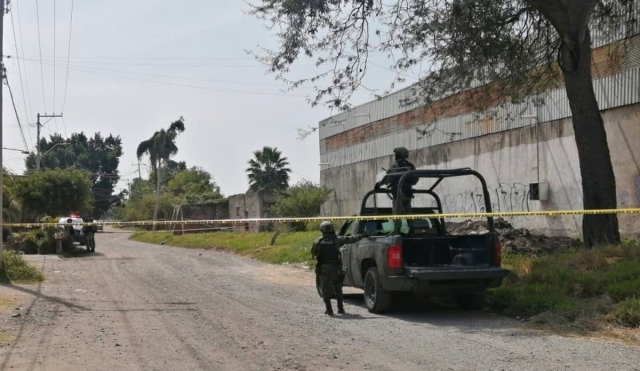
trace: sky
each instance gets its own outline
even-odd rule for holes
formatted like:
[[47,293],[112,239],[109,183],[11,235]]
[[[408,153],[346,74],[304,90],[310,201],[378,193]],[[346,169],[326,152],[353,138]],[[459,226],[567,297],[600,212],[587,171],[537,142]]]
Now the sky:
[[[36,113],[63,114],[63,119],[51,120],[44,125],[42,135],[47,136],[57,132],[67,137],[74,132],[113,134],[122,137],[124,151],[119,168],[122,179],[118,188],[125,188],[127,181],[137,177],[137,160],[135,153],[138,144],[180,117],[184,117],[186,129],[177,139],[179,152],[174,159],[209,171],[226,196],[243,192],[249,188],[245,171],[252,152],[265,146],[278,147],[292,164],[291,183],[304,179],[318,182],[320,170],[317,132],[301,142],[297,137],[297,129],[316,125],[332,113],[326,107],[310,107],[305,97],[314,91],[307,86],[285,94],[283,84],[245,52],[261,46],[274,47],[277,41],[261,21],[246,13],[248,4],[235,0],[187,0],[179,2],[164,0],[115,0],[107,1],[55,0],[39,1],[11,0],[11,12],[5,16],[4,52],[8,78],[28,149],[33,151],[36,140]],[[25,146],[7,87],[3,87],[3,147],[24,150]],[[386,89],[394,75],[385,69],[372,67],[366,84],[371,88]],[[4,166],[17,173],[23,173],[25,155],[17,151],[3,150]],[[292,71],[295,76],[309,77],[318,72],[310,62],[302,62]],[[369,92],[357,93],[352,103],[359,104],[373,99]],[[142,173],[146,176],[148,160],[143,160]],[[392,64],[378,57],[377,62],[382,65]]]

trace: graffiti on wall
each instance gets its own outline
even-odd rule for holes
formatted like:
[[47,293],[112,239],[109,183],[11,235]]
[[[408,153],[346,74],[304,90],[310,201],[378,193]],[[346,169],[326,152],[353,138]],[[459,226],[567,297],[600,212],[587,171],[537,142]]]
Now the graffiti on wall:
[[[518,183],[500,183],[497,187],[488,189],[493,212],[522,212],[531,211],[529,196],[529,185]],[[486,211],[484,195],[481,188],[477,188],[472,190],[466,190],[462,192],[453,194],[445,194],[442,200],[444,211],[452,213],[481,213]]]

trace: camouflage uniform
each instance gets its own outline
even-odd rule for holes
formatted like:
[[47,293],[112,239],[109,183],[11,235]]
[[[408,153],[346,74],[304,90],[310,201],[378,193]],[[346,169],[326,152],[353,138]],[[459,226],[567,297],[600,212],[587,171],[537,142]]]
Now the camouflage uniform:
[[365,235],[356,235],[351,237],[343,236],[336,236],[333,226],[330,222],[322,222],[321,229],[324,235],[314,243],[311,251],[313,258],[317,261],[316,266],[316,274],[319,278],[322,294],[326,307],[326,314],[333,315],[333,311],[330,300],[337,299],[338,309],[338,313],[344,313],[342,286],[344,277],[340,255],[340,248],[345,244],[354,243],[367,236]]
[[[400,213],[406,213],[408,214],[412,212],[411,201],[413,197],[413,191],[412,186],[417,184],[417,178],[411,178],[405,181],[402,191],[403,195],[401,200],[396,200],[398,189],[398,184],[401,177],[394,177],[390,182],[390,187],[394,201],[394,205],[401,203],[397,206],[401,206]],[[406,171],[416,170],[415,166],[407,160],[410,151],[403,147],[394,148],[395,158],[395,162],[389,170],[400,169],[406,169]]]

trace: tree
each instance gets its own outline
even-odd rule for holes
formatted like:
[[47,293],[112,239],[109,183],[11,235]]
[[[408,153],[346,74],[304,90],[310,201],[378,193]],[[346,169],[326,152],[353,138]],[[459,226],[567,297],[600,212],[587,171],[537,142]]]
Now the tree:
[[[509,100],[516,101],[564,83],[573,116],[573,124],[580,164],[585,209],[613,209],[617,207],[615,180],[603,122],[592,86],[591,63],[591,27],[606,36],[627,37],[638,32],[636,2],[629,0],[398,0],[386,3],[372,0],[338,1],[328,0],[259,0],[259,5],[253,6],[251,13],[269,22],[277,31],[280,47],[275,50],[267,50],[257,57],[283,80],[298,59],[315,58],[317,66],[330,66],[328,70],[306,79],[291,81],[292,89],[306,83],[315,83],[317,95],[311,99],[312,106],[322,102],[331,107],[347,110],[350,96],[360,87],[367,72],[369,53],[383,53],[396,62],[389,68],[398,74],[390,86],[403,81],[407,71],[424,63],[429,66],[412,89],[413,93],[403,104],[431,103],[451,96],[451,92],[465,92],[450,100],[449,104],[468,104],[480,109],[503,103]],[[583,233],[586,246],[620,242],[617,215],[584,215]],[[619,58],[623,49],[616,50],[622,43],[613,45],[610,55]]]
[[[182,116],[178,120],[173,122],[167,130],[163,129],[154,133],[151,138],[140,143],[136,153],[139,160],[146,154],[150,157],[152,168],[156,173],[156,196],[155,194],[156,203],[153,216],[153,221],[157,220],[158,211],[160,200],[161,176],[162,164],[168,164],[170,158],[178,152],[178,148],[175,142],[178,134],[185,131],[184,120]],[[155,224],[153,229],[155,230]]]
[[[314,217],[320,215],[321,206],[326,202],[333,191],[326,187],[322,187],[309,181],[304,180],[289,188],[286,192],[281,194],[276,198],[276,202],[270,209],[270,213],[279,217]],[[291,222],[290,227],[295,230],[302,231],[306,229],[306,223],[302,222]]]
[[282,156],[282,153],[276,148],[266,146],[261,150],[254,151],[254,158],[248,161],[249,167],[246,171],[247,172],[251,191],[262,191],[279,192],[288,189],[289,174],[291,171],[288,167],[289,164],[287,158]]
[[2,188],[3,196],[3,220],[8,223],[20,222],[22,215],[22,207],[21,205],[15,196],[14,188],[15,184],[13,176],[10,172],[3,168],[3,190]]
[[[92,187],[94,201],[93,217],[98,218],[108,210],[122,198],[122,194],[114,194],[114,189],[120,179],[118,170],[119,160],[123,153],[120,137],[111,135],[104,137],[99,133],[95,133],[93,137],[87,137],[84,132],[70,134],[69,138],[64,138],[59,134],[50,135],[49,140],[43,137],[40,141],[41,154],[51,150],[47,155],[41,158],[41,169],[48,169],[62,168],[60,169],[74,168],[87,170],[91,173]],[[36,153],[32,153],[24,160],[29,173],[36,169]],[[64,143],[68,145],[59,146]]]
[[91,174],[87,171],[74,169],[46,169],[40,172],[31,174],[15,181],[14,190],[16,198],[21,202],[24,214],[31,220],[36,220],[43,216],[51,216],[55,217],[67,215],[72,212],[89,213],[92,209],[93,198],[91,190],[92,186]]
[[195,204],[211,202],[223,198],[219,187],[213,180],[211,174],[200,168],[196,167],[178,172],[168,183],[168,192],[174,196],[174,202],[177,204]]
[[[170,160],[165,164],[161,165],[161,173],[160,185],[161,189],[166,188],[170,180],[174,178],[179,172],[187,169],[186,162],[182,161],[178,162],[176,161]],[[155,183],[157,179],[157,175],[156,170],[152,170],[149,174],[149,179]]]

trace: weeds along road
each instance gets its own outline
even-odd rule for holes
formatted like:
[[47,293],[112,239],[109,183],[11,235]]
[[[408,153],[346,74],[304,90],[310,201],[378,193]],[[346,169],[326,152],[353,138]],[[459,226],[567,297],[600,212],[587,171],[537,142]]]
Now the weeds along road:
[[316,292],[312,273],[287,267],[271,266],[224,253],[149,245],[128,241],[125,233],[98,234],[96,254],[64,259],[53,256],[34,256],[27,258],[44,270],[47,280],[39,285],[1,286],[0,294],[17,296],[22,308],[20,318],[2,312],[2,329],[8,336],[0,349],[0,370],[404,370],[628,370],[640,368],[640,351],[636,348],[580,339],[536,335],[520,327],[518,322],[484,312],[468,312],[451,308],[434,307],[418,310],[401,310],[386,316],[372,315],[364,309],[361,295],[350,295],[346,308],[350,315],[331,318],[323,314],[323,305]]

